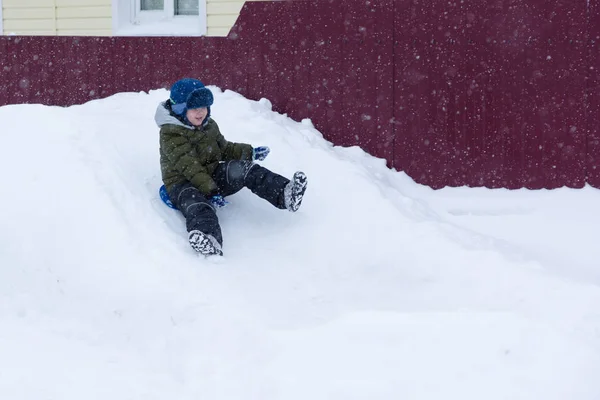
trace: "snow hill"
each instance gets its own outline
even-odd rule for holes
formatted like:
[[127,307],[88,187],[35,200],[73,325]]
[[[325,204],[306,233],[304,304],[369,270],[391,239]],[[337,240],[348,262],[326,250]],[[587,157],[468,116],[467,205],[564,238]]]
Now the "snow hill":
[[223,226],[225,258],[217,262],[198,257],[188,245],[182,217],[161,203],[157,191],[161,184],[158,158],[158,130],[153,119],[157,103],[168,98],[167,90],[123,94],[67,108],[32,105],[0,106],[1,144],[0,239],[0,399],[13,400],[189,400],[349,400],[353,399],[466,400],[600,400],[600,250],[598,241],[600,191],[589,187],[581,190],[519,191],[457,188],[434,191],[418,185],[402,173],[386,169],[384,161],[355,148],[334,147],[307,121],[296,122],[271,110],[269,100],[251,101],[236,93],[212,87],[216,100],[212,113],[228,140],[271,146],[271,153],[262,165],[289,177],[296,170],[306,171],[310,185],[299,213],[277,210],[245,189],[229,199],[231,204],[218,213]]

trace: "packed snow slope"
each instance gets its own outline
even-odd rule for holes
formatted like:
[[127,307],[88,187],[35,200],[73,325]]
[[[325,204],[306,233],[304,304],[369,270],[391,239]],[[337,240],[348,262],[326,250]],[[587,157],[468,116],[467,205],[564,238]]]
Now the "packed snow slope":
[[212,113],[228,140],[271,146],[271,155],[261,164],[288,177],[296,170],[306,171],[310,181],[302,208],[295,214],[276,209],[245,189],[229,198],[231,204],[218,212],[224,235],[224,258],[217,262],[198,257],[188,245],[182,216],[159,202],[158,130],[153,119],[157,103],[168,98],[167,90],[123,94],[67,108],[27,105],[1,106],[0,267],[0,398],[14,400],[155,400],[348,400],[352,399],[469,400],[598,400],[600,396],[600,250],[598,245],[600,192],[596,190],[515,191],[457,188],[434,191],[419,185],[358,148],[339,148],[324,140],[308,120],[296,122],[271,110],[269,100],[249,101],[238,94],[212,87],[217,99]]

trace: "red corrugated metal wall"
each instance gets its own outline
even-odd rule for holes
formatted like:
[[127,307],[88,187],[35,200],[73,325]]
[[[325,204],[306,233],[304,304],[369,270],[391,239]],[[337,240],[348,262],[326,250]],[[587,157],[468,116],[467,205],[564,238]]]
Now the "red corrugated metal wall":
[[397,3],[396,40],[396,119],[398,123],[395,165],[406,171],[417,180],[437,187],[445,185],[465,185],[499,187],[553,188],[565,185],[579,187],[585,183],[586,124],[584,98],[587,71],[586,2],[568,1],[421,2]]
[[418,182],[436,187],[465,185],[516,188],[582,187],[586,182],[600,188],[600,79],[597,72],[600,67],[600,0],[488,0],[473,2],[418,0],[302,0],[281,2],[247,2],[229,38],[180,38],[0,37],[2,68],[0,75],[0,104],[31,103],[70,105],[126,91],[139,91],[166,87],[182,76],[195,76],[210,84],[237,91],[252,99],[270,98],[275,109],[297,119],[310,118],[327,139],[341,146],[359,145],[373,155],[387,159],[389,166],[405,171]]
[[589,31],[588,38],[588,58],[586,74],[587,83],[586,88],[586,107],[585,111],[587,119],[587,152],[586,163],[587,181],[590,185],[600,188],[600,0],[589,0],[588,27]]

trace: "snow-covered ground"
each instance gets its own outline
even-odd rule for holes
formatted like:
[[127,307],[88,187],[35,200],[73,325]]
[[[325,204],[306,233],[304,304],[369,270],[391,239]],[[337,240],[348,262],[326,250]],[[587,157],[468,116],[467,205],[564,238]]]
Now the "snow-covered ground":
[[166,90],[123,94],[67,108],[28,105],[0,106],[0,172],[0,399],[15,400],[59,399],[64,400],[192,400],[348,400],[352,399],[469,400],[598,400],[600,396],[600,250],[598,245],[600,190],[517,191],[453,188],[436,191],[417,185],[404,174],[386,169],[384,162],[356,148],[332,147],[308,121],[296,122],[272,111],[268,100],[249,101],[238,94],[212,87],[217,100],[212,113],[228,140],[271,146],[271,154],[262,164],[288,177],[299,168],[309,175],[309,187],[301,210],[295,214],[279,210],[245,190],[229,198],[231,204],[218,212],[223,226],[225,258],[217,262],[198,257],[188,245],[181,216],[161,203],[156,192],[161,184],[158,157],[158,130],[153,121],[156,104],[169,96]]

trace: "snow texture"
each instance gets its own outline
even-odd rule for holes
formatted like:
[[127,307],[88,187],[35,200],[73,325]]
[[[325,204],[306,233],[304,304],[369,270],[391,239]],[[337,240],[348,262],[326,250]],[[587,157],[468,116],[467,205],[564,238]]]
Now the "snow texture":
[[158,131],[153,118],[156,105],[169,97],[165,89],[142,93],[124,93],[66,108],[30,104],[0,107],[2,146],[0,203],[0,398],[15,400],[59,399],[64,400],[188,399],[239,400],[459,399],[464,400],[597,400],[600,396],[600,250],[598,239],[600,192],[592,188],[543,191],[448,188],[436,191],[417,185],[403,173],[387,169],[384,162],[356,148],[333,147],[307,120],[297,122],[272,111],[269,100],[250,101],[236,93],[211,86],[216,98],[212,112],[227,139],[271,147],[265,166],[288,177],[296,170],[307,172],[309,186],[301,209],[296,214],[277,209],[245,190],[229,198],[230,204],[218,212],[224,233],[224,257],[217,262],[198,257],[189,245],[182,216],[162,203],[157,192],[161,184],[158,154]]

